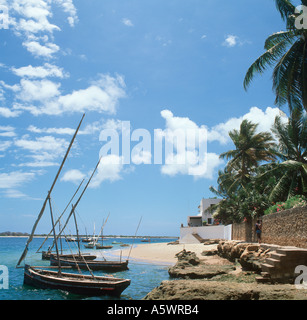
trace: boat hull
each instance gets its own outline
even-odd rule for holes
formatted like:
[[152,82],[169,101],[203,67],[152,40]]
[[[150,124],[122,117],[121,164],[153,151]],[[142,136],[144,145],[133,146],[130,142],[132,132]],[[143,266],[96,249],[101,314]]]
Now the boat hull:
[[109,245],[110,246],[99,245],[101,244],[96,244],[95,248],[98,249],[110,249],[114,247]]
[[[88,268],[95,271],[96,270],[112,271],[113,272],[128,270],[128,260],[124,261],[75,261],[71,259],[60,258],[60,262],[61,266],[69,266],[73,268],[73,269],[77,269],[79,268],[84,270],[88,270]],[[58,266],[58,260],[51,256],[50,261],[51,266]]]
[[131,284],[131,280],[127,279],[121,279],[110,277],[104,277],[98,276],[94,278],[91,276],[66,273],[62,273],[60,278],[57,271],[53,271],[37,269],[26,264],[24,274],[24,284],[43,289],[53,289],[62,290],[73,293],[90,296],[96,296],[107,295],[119,297],[124,290]]
[[[53,255],[54,255],[55,257],[56,253],[51,253],[44,251],[42,251],[42,259],[45,260],[50,260],[50,256]],[[96,255],[86,254],[82,253],[82,259],[88,260],[92,260],[96,259],[97,256]],[[79,256],[79,254],[62,254],[61,257],[70,258],[80,259]]]

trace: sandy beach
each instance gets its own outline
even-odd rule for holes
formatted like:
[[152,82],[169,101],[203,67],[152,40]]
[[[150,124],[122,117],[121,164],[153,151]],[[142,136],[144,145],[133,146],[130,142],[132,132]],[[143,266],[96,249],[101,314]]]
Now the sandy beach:
[[[204,246],[204,244],[175,244],[170,245],[166,243],[149,243],[147,244],[141,244],[133,246],[130,257],[130,259],[151,263],[166,265],[174,265],[177,261],[176,254],[184,249],[188,251],[191,251],[196,253],[198,257],[202,257],[201,254],[204,250],[209,250],[217,247],[214,245],[208,245]],[[129,254],[130,248],[122,250],[122,258],[127,257]],[[120,254],[120,250],[112,252],[114,255],[119,256]]]

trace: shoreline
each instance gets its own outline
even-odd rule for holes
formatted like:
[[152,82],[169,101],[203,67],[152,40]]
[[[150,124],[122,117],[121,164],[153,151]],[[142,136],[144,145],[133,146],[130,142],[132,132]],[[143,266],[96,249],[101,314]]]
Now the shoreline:
[[[157,243],[147,243],[145,244],[138,244],[133,246],[129,259],[131,259],[135,261],[153,264],[167,265],[170,266],[175,265],[178,260],[176,254],[183,250],[195,252],[198,257],[202,257],[201,253],[207,249],[211,249],[216,248],[216,244],[207,246],[205,247],[203,243],[197,244],[179,244]],[[117,249],[111,252],[107,253],[118,258],[121,254],[122,259],[126,259],[129,254],[130,248],[121,250]]]

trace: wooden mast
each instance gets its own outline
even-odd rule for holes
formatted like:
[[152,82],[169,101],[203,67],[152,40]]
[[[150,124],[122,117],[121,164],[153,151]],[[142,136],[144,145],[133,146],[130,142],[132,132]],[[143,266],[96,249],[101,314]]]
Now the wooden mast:
[[54,221],[52,209],[51,203],[51,199],[49,195],[48,201],[49,199],[49,204],[51,220],[53,231],[54,238],[55,240],[56,252],[58,264],[58,276],[61,276],[61,266],[59,257],[59,253],[58,244],[56,240],[56,234]]
[[85,114],[83,114],[82,118],[78,126],[67,150],[63,160],[54,180],[48,193],[37,219],[33,226],[31,234],[28,239],[24,250],[16,266],[17,267],[19,266],[21,262],[25,259],[26,256],[28,251],[28,247],[33,238],[36,228],[45,210],[46,205],[49,198],[62,169],[69,153],[82,122],[84,118]]
[[[77,189],[72,197],[64,210],[59,217],[55,223],[55,227],[59,222],[59,230],[61,230],[60,220],[66,211],[68,207],[74,198],[75,196],[78,192],[80,188],[84,181],[84,179],[83,179]],[[37,250],[36,252],[40,252],[39,251],[42,247],[51,234],[52,232],[53,234],[53,230],[51,227],[51,230],[44,240],[41,245]],[[52,249],[54,245],[54,241],[52,245],[50,248],[51,249]]]
[[59,233],[56,238],[57,239],[59,238],[66,227],[75,209],[80,201],[88,186],[92,178],[98,167],[101,160],[101,158],[100,158],[90,178],[87,183],[78,199],[74,205],[72,205],[72,208],[70,213],[62,229]]
[[79,238],[79,234],[77,222],[76,217],[74,206],[72,204],[72,209],[74,217],[75,225],[77,236],[77,241],[78,247],[79,257],[81,257],[80,243]]

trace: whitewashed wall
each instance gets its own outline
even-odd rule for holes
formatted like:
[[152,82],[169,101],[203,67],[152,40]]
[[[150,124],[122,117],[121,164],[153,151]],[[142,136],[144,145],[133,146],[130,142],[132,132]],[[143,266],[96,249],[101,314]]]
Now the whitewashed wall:
[[191,227],[184,227],[180,228],[180,237],[179,242],[182,243],[198,243],[198,241],[193,235],[193,233],[197,233],[201,237],[204,239],[220,239],[231,240],[231,231],[232,225],[228,225],[226,226],[222,225],[216,225],[218,226],[213,226]]

